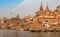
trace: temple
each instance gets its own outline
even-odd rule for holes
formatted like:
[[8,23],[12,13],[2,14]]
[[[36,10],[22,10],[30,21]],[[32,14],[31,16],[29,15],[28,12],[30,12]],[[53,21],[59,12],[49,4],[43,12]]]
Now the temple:
[[[43,9],[42,2],[41,3],[40,10],[36,12],[36,15],[31,19],[33,19],[32,23],[31,21],[29,22],[30,24],[25,27],[26,29],[26,30],[30,29],[28,30],[43,30],[44,32],[45,28],[47,30],[53,30],[58,29],[56,30],[60,29],[59,26],[60,28],[60,20],[59,22],[60,18],[60,15],[59,17],[60,14],[59,15],[60,8],[60,6],[56,9],[59,10],[59,11],[54,11],[50,10],[48,4],[46,6],[45,10]],[[28,15],[28,17],[29,17],[29,16]],[[26,21],[27,21],[27,20],[26,19]],[[27,27],[28,28],[26,28],[26,27]]]
[[49,9],[48,3],[46,6],[45,11],[42,4],[42,1],[39,9],[35,14],[34,16],[30,15],[23,17],[25,18],[20,19],[18,13],[17,16],[14,18],[10,18],[8,19],[7,17],[7,19],[4,17],[0,19],[0,29],[4,29],[17,30],[23,30],[25,31],[30,30],[28,31],[35,30],[39,30],[43,31],[48,30],[60,30],[60,6],[56,6],[58,7],[54,10],[53,11]]

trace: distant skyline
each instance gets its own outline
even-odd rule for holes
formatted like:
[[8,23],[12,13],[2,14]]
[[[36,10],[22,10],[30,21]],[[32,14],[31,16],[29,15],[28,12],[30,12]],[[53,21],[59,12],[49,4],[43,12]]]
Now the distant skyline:
[[55,9],[57,5],[60,5],[60,0],[5,0],[0,0],[0,17],[5,16],[5,17],[9,17],[10,15],[9,13],[10,13],[14,14],[12,15],[11,16],[15,17],[17,13],[18,15],[19,13],[20,17],[23,17],[30,14],[34,14],[37,10],[38,12],[41,2],[42,1],[42,3],[44,8],[44,10],[47,3],[48,3],[50,9]]

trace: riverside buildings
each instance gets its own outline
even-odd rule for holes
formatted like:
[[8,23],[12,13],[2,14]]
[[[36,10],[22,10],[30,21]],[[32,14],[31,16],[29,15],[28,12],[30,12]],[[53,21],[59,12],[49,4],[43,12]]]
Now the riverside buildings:
[[42,2],[39,10],[38,10],[34,16],[29,15],[24,17],[25,18],[20,19],[18,14],[15,18],[8,18],[2,17],[0,20],[0,29],[4,29],[17,30],[60,30],[60,6],[57,6],[57,7],[54,11],[50,10],[48,4],[46,6],[45,11],[42,5]]

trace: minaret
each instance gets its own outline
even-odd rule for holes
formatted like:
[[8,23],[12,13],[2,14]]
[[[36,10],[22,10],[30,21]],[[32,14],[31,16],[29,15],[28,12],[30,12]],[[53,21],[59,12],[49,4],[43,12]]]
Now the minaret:
[[42,0],[41,2],[40,11],[43,11]]
[[17,14],[16,18],[19,19],[19,14]]
[[45,9],[45,12],[49,12],[49,10],[48,3]]

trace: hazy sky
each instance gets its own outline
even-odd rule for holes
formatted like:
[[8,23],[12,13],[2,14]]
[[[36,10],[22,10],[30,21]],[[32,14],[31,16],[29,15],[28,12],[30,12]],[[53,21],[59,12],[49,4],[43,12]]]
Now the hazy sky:
[[19,4],[23,1],[25,0],[0,0],[0,11],[3,10],[3,11],[7,9],[7,10],[13,8],[17,5]]
[[4,16],[6,14],[12,9],[14,8],[19,4],[25,0],[0,0],[0,16]]
[[10,14],[8,13],[13,13],[12,17],[13,15],[14,17],[17,13],[18,15],[19,13],[20,17],[24,17],[26,15],[33,14],[37,11],[39,10],[41,2],[42,1],[43,6],[45,9],[47,2],[48,4],[50,9],[55,9],[57,5],[60,5],[60,0],[0,0],[0,18],[2,16],[9,17]]

